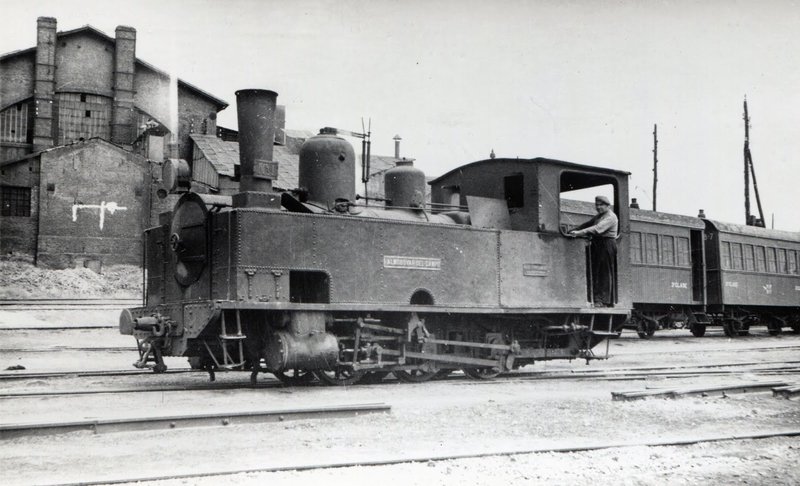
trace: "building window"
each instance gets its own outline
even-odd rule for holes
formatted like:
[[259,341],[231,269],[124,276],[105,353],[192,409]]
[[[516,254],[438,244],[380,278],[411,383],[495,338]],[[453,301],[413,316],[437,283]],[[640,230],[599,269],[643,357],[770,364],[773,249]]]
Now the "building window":
[[723,269],[731,269],[731,246],[730,242],[722,242],[721,247],[721,264]]
[[0,215],[5,216],[12,216],[29,217],[31,214],[31,189],[26,187],[4,186],[0,186],[0,198],[2,206]]
[[760,272],[764,272],[766,269],[766,265],[765,248],[762,246],[758,246],[756,249],[756,271]]
[[57,93],[58,103],[58,144],[62,145],[83,139],[98,137],[109,141],[111,133],[111,119],[112,99],[104,96],[81,93]]
[[646,234],[645,243],[645,251],[646,263],[651,264],[658,264],[658,235],[654,234]]
[[746,244],[744,246],[744,270],[749,271],[754,271],[755,269],[754,247],[752,245]]
[[777,273],[776,262],[777,259],[776,254],[776,248],[767,248],[767,273]]
[[33,115],[33,111],[30,107],[31,101],[24,101],[11,106],[0,112],[0,142],[17,143],[32,143]]
[[671,266],[675,265],[674,252],[674,237],[663,235],[661,244],[662,248],[661,263],[665,265],[669,265]]
[[690,261],[689,238],[678,237],[677,242],[677,262],[679,266],[685,266],[687,267],[691,265]]
[[636,232],[632,232],[630,235],[631,241],[631,263],[642,263],[641,233]]
[[743,270],[742,255],[742,245],[739,243],[731,243],[731,268],[735,270]]

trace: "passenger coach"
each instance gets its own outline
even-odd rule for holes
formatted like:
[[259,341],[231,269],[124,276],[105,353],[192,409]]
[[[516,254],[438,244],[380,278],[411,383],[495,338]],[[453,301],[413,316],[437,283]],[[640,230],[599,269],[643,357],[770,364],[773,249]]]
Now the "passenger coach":
[[713,315],[715,324],[723,325],[726,335],[733,337],[747,333],[751,325],[766,325],[771,335],[778,334],[785,327],[790,327],[800,334],[800,234],[742,225],[705,220],[708,288],[708,312]]

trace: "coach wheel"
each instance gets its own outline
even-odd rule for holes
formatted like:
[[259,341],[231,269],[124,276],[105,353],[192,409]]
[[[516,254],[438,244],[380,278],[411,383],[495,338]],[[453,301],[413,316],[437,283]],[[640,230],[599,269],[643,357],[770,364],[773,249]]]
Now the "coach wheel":
[[419,383],[428,381],[437,376],[438,370],[425,371],[418,369],[413,370],[398,370],[393,372],[396,377],[401,381],[409,383]]
[[365,372],[346,367],[340,367],[335,370],[318,370],[314,371],[314,375],[324,384],[334,386],[348,386],[356,383],[363,378]]
[[479,380],[488,380],[496,378],[501,372],[500,368],[494,367],[483,367],[479,368],[463,368],[462,370],[468,377]]
[[725,335],[732,338],[740,336],[743,326],[741,322],[734,319],[729,319],[724,322],[723,328]]
[[301,386],[311,384],[314,380],[314,373],[311,371],[300,369],[292,369],[285,372],[272,372],[275,377],[284,384],[290,386]]
[[794,334],[800,334],[800,323],[796,324],[793,324],[792,326],[792,330]]
[[640,338],[645,339],[650,339],[654,334],[658,326],[657,323],[650,321],[641,321],[637,327],[637,333]]
[[773,336],[778,335],[782,333],[782,322],[775,320],[769,320],[767,323],[767,329],[769,334]]
[[749,335],[750,324],[751,323],[747,322],[746,323],[742,323],[740,328],[738,332],[739,336],[744,336]]
[[706,331],[706,325],[702,324],[693,324],[690,326],[690,330],[693,336],[698,337],[703,337]]

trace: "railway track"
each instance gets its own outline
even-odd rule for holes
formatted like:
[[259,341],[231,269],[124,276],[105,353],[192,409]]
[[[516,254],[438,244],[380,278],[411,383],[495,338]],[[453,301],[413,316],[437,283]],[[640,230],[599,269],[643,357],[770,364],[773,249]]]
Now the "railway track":
[[[750,362],[749,363],[667,367],[619,368],[610,370],[556,371],[546,371],[516,372],[500,376],[494,380],[478,381],[468,380],[461,376],[451,376],[441,380],[461,384],[467,383],[478,385],[507,383],[511,381],[563,380],[584,380],[629,381],[646,379],[651,377],[668,378],[684,378],[718,376],[762,375],[768,376],[800,374],[800,361],[792,362]],[[250,383],[211,383],[195,385],[182,385],[147,387],[138,387],[134,386],[122,388],[83,390],[10,392],[0,393],[0,399],[42,398],[47,397],[135,393],[218,391],[253,389],[270,389],[284,387],[279,381],[272,379],[268,382],[254,385]],[[30,373],[16,377],[20,379],[28,378],[32,379],[50,377],[118,376],[146,374],[151,372],[146,370],[116,371],[68,374],[67,372],[49,375],[45,374]],[[198,370],[182,369],[169,371],[167,373],[184,373]]]
[[597,451],[609,449],[622,449],[634,447],[659,447],[682,446],[729,441],[758,440],[783,437],[800,437],[800,429],[793,428],[738,434],[726,434],[702,436],[691,436],[662,440],[655,439],[632,442],[584,443],[558,447],[547,447],[485,451],[472,453],[420,455],[412,456],[398,456],[372,460],[348,461],[321,463],[299,463],[287,465],[223,470],[208,472],[115,478],[107,478],[97,481],[82,481],[78,483],[60,483],[66,486],[79,485],[121,484],[165,480],[182,480],[217,477],[238,474],[266,473],[288,471],[307,471],[353,467],[387,466],[410,463],[422,463],[493,457],[503,457],[547,453],[573,453]]
[[384,413],[390,411],[391,407],[382,403],[320,407],[304,409],[293,409],[239,412],[227,412],[212,414],[191,414],[163,416],[138,417],[114,419],[99,419],[59,422],[0,424],[0,440],[22,437],[48,435],[88,430],[97,433],[169,429],[194,427],[223,426],[305,419],[310,418],[327,418],[350,417],[372,413]]
[[0,310],[82,310],[86,309],[103,310],[113,310],[131,307],[137,307],[142,305],[142,299],[0,299]]

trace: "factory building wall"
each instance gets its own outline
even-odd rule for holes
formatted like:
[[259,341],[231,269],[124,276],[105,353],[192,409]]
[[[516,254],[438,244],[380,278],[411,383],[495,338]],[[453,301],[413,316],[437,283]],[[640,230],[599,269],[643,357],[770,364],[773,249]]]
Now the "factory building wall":
[[97,260],[105,264],[141,264],[141,233],[150,223],[151,176],[149,164],[145,159],[98,138],[85,143],[49,150],[40,155],[41,172],[39,202],[38,264],[59,268],[79,266],[86,260]]
[[[39,164],[38,158],[33,157],[14,164],[0,167],[0,196],[3,206],[0,216],[0,254],[7,255],[26,256],[32,260],[35,254],[38,235],[39,197],[38,198]],[[18,199],[21,194],[25,194],[29,197],[27,205]],[[20,206],[27,206],[28,211],[20,211]]]

